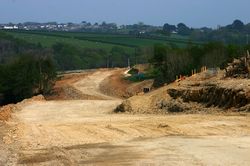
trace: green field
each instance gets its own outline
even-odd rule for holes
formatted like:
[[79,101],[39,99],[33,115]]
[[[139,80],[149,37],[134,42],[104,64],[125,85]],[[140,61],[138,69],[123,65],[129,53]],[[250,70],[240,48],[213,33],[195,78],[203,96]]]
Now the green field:
[[98,41],[104,43],[109,43],[123,45],[131,47],[151,46],[155,44],[168,44],[172,43],[177,45],[180,46],[185,46],[189,41],[187,37],[180,36],[176,35],[172,35],[171,37],[162,36],[152,37],[137,37],[129,35],[113,34],[93,33],[87,33],[67,32],[51,32],[50,35],[64,36],[77,38],[78,39],[92,41]]
[[152,46],[155,44],[163,44],[165,45],[174,44],[180,47],[184,47],[189,43],[188,39],[181,37],[153,37],[155,38],[138,37],[127,35],[112,34],[94,33],[69,32],[53,32],[31,31],[7,31],[7,33],[17,38],[25,40],[32,43],[41,43],[44,47],[49,47],[58,42],[70,44],[75,46],[79,48],[101,48],[109,51],[115,46],[122,47],[129,52],[133,52],[135,47],[143,47]]
[[[94,42],[85,40],[81,40],[73,38],[64,37],[60,37],[48,35],[35,34],[29,33],[11,32],[7,32],[16,38],[22,39],[29,42],[36,44],[36,43],[40,43],[45,47],[51,47],[53,44],[58,43],[64,43],[72,45],[80,49],[87,48],[99,48],[104,49],[109,51],[116,45],[103,43],[98,42]],[[132,52],[133,50],[133,48],[121,46],[122,47],[126,49],[127,51]]]

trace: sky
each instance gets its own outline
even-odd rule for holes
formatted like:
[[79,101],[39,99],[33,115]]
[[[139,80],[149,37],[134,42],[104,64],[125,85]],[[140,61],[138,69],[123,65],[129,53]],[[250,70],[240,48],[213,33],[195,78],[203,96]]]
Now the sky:
[[110,22],[114,22],[120,25],[123,24],[132,24],[140,22],[144,22],[145,24],[158,25],[163,25],[164,23],[177,24],[182,22],[191,27],[204,27],[202,26],[215,27],[218,25],[227,25],[232,23],[234,19],[239,19],[246,23],[250,23],[250,0],[1,0],[0,7],[0,23],[7,23],[11,22],[16,23],[29,21],[40,22],[56,21],[60,23],[72,22],[79,23],[82,21],[86,21],[94,23],[96,22],[100,23],[103,21]]

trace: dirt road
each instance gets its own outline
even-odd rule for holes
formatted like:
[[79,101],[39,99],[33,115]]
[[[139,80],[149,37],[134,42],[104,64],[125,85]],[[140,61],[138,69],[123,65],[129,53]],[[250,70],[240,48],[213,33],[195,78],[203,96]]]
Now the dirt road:
[[0,151],[1,155],[0,165],[250,165],[250,115],[243,116],[235,115],[228,116],[220,115],[144,115],[116,114],[112,113],[113,109],[123,101],[103,94],[99,91],[99,84],[114,71],[97,71],[90,75],[81,79],[72,85],[83,93],[88,95],[92,95],[102,98],[102,100],[82,100],[60,101],[37,101],[27,105],[20,111],[15,113],[13,119],[7,124],[13,128],[9,130],[9,136],[15,141],[9,144],[9,149],[11,154],[8,158],[4,157],[8,154]]

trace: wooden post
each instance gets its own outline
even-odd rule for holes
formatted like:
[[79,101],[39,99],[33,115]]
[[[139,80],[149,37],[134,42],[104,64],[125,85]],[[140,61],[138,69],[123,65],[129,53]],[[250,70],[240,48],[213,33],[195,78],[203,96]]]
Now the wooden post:
[[250,70],[250,63],[249,65],[250,57],[249,50],[247,50],[247,56],[246,61],[246,65],[249,71],[250,71],[249,68]]
[[128,57],[128,67],[130,70],[130,59]]

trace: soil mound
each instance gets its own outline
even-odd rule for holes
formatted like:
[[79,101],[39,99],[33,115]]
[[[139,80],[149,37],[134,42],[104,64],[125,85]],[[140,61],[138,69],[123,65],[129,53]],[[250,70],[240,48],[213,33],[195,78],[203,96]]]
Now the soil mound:
[[20,102],[16,104],[9,104],[2,107],[0,107],[0,121],[8,121],[11,117],[11,113],[17,111],[21,110],[22,108],[23,107],[28,104],[35,101],[45,101],[45,99],[43,95],[37,95],[39,96],[35,96],[29,99],[26,99],[21,102]]
[[221,71],[217,71],[213,76],[209,75],[210,71],[207,71],[188,78],[180,82],[176,82],[165,86],[147,94],[140,96],[135,96],[123,102],[114,112],[146,113],[176,113],[180,112],[191,113],[198,113],[202,112],[206,113],[231,111],[231,112],[250,111],[250,83],[249,79],[233,78],[224,78],[225,73]]

